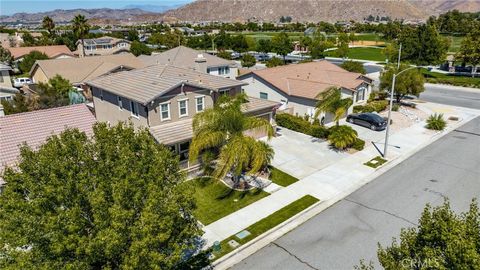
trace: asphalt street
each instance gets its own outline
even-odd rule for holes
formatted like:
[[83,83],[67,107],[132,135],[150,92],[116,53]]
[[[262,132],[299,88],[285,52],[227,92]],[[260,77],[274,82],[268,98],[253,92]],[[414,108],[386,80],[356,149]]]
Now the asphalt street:
[[[372,260],[378,268],[376,253],[378,243],[384,246],[392,243],[392,237],[398,237],[402,228],[415,226],[426,204],[438,205],[448,198],[454,211],[466,211],[473,197],[480,199],[480,117],[478,117],[433,143],[326,210],[234,266],[233,269],[273,269],[277,270],[288,269],[352,269],[361,259]],[[480,108],[480,95],[473,94],[473,102],[461,97],[470,93],[453,94],[453,97],[442,97],[435,94],[442,93],[440,89],[427,98],[440,100],[445,98],[447,104],[457,105],[467,105],[472,108]],[[426,90],[428,96],[431,90]]]
[[420,99],[431,102],[451,105],[470,108],[476,109],[480,109],[480,89],[465,91],[467,90],[460,90],[456,88],[452,88],[448,86],[440,85],[436,85],[426,84],[424,92],[420,94]]

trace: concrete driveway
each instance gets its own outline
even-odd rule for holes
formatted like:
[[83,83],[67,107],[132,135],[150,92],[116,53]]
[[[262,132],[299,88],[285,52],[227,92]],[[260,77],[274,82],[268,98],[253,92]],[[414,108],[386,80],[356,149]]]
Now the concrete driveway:
[[328,142],[300,133],[279,127],[277,133],[280,135],[272,139],[269,143],[275,150],[275,154],[272,165],[287,173],[300,179],[310,175],[315,172],[322,169],[343,158],[349,155],[347,152],[340,152],[330,149]]

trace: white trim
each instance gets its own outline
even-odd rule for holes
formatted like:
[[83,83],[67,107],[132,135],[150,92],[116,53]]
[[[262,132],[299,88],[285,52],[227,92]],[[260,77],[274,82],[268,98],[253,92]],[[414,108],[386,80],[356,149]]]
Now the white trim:
[[[198,96],[196,97],[195,98],[195,109],[197,113],[202,112],[205,110],[205,96]],[[198,104],[199,106],[198,99],[201,99],[202,101],[202,110],[198,110]]]
[[117,96],[117,104],[119,108],[120,111],[123,111],[124,107],[123,104],[123,100],[121,96]]
[[[130,108],[131,116],[135,117],[135,118],[139,119],[139,108],[138,103],[134,101],[130,101]],[[135,106],[136,112],[136,116],[133,112],[133,109]]]
[[[184,99],[176,101],[178,102],[179,118],[186,117],[188,116],[188,99]],[[185,102],[185,114],[182,114],[181,112],[182,108],[180,104],[182,103],[180,102]]]
[[[159,112],[161,121],[164,121],[171,120],[171,114],[170,105],[170,101],[166,102],[164,102],[159,104]],[[168,118],[167,116],[167,118],[163,118],[162,111],[162,105],[167,105]]]

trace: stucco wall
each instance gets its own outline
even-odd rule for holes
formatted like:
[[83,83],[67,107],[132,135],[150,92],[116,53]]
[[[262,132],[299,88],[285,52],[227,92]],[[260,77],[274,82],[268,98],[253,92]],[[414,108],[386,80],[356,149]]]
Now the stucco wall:
[[37,66],[34,70],[32,76],[33,82],[36,83],[44,83],[48,82],[48,79],[46,75],[41,68]]
[[0,79],[0,86],[11,88],[13,87],[11,81],[10,75],[8,70],[1,70],[0,73],[1,78]]
[[209,67],[209,72],[208,74],[219,76],[221,76],[227,78],[235,79],[238,73],[238,68],[234,67],[229,67],[229,72],[225,74],[220,75],[219,72],[219,67]]

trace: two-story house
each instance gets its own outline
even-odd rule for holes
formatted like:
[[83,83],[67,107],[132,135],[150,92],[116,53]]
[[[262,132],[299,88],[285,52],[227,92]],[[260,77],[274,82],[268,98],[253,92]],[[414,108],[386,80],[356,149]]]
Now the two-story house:
[[170,65],[187,68],[201,72],[233,79],[238,75],[238,68],[233,60],[231,61],[183,46],[179,46],[161,53],[149,55],[141,55],[137,57],[147,65]]
[[[315,112],[318,94],[332,87],[340,88],[343,98],[351,98],[354,106],[365,103],[368,99],[372,89],[372,80],[363,74],[347,71],[336,65],[325,60],[306,63],[282,66],[260,70],[255,70],[237,77],[237,79],[247,83],[243,88],[246,94],[250,96],[282,103],[280,110],[284,110],[289,113],[301,116],[307,115],[313,117]],[[319,117],[322,123],[330,123],[333,119],[333,115],[329,114],[321,114]],[[351,114],[353,106],[346,112]]]
[[[192,119],[194,115],[211,107],[221,95],[234,95],[241,92],[241,87],[247,84],[236,80],[206,74],[186,68],[169,65],[155,65],[99,77],[88,82],[92,90],[96,117],[98,121],[107,122],[114,124],[118,122],[131,121],[136,128],[147,127],[157,142],[167,145],[174,151],[179,154],[184,168],[192,168],[195,164],[188,164],[188,153],[190,142],[193,136]],[[265,118],[272,122],[278,103],[254,98],[250,98],[243,108],[245,113]],[[256,134],[259,138],[262,134]]]
[[81,57],[86,56],[105,55],[109,55],[123,53],[128,53],[130,50],[130,46],[131,42],[127,40],[105,36],[100,38],[88,39],[84,39],[83,42],[79,39],[76,44],[77,45],[77,49],[76,53]]

